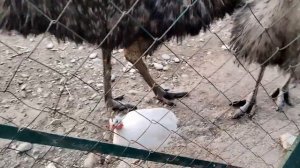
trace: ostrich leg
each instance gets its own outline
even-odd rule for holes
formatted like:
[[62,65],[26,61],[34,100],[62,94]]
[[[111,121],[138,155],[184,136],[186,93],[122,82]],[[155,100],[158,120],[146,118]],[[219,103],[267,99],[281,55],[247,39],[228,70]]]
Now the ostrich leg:
[[187,96],[187,92],[173,93],[171,93],[165,90],[156,83],[151,76],[146,65],[141,57],[150,45],[152,43],[150,43],[143,39],[140,39],[136,41],[130,46],[125,49],[125,55],[126,59],[134,65],[147,83],[152,89],[157,98],[164,103],[168,104],[169,105],[173,105],[175,104],[171,101],[174,99],[179,98],[186,96]]
[[261,66],[261,67],[255,87],[253,91],[247,96],[246,100],[236,101],[238,102],[233,102],[231,105],[235,107],[239,107],[239,109],[235,111],[231,118],[234,119],[240,118],[242,116],[246,113],[250,113],[252,109],[256,102],[256,99],[258,92],[259,87],[264,74],[265,68],[266,68],[265,66]]
[[283,112],[283,108],[286,106],[284,105],[293,106],[291,102],[290,103],[289,92],[289,85],[291,81],[291,80],[295,78],[295,72],[293,68],[291,71],[291,72],[288,77],[284,84],[281,88],[278,88],[273,92],[272,97],[273,98],[275,99],[276,97],[276,102],[278,106],[277,111],[282,112]]
[[128,109],[130,110],[135,108],[135,106],[128,104],[124,104],[112,98],[111,78],[111,72],[112,68],[111,61],[111,54],[112,50],[108,49],[102,49],[103,64],[104,84],[104,91],[105,96],[104,96],[107,109],[108,108],[112,108],[112,110],[116,111],[120,111]]

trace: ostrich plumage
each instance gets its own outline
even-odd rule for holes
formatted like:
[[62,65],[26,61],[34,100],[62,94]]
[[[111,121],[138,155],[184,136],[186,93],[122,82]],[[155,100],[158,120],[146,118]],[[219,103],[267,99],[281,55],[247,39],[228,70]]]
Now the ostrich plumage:
[[240,107],[233,116],[233,118],[237,118],[241,116],[245,113],[249,113],[256,101],[257,94],[260,83],[263,77],[266,66],[277,66],[281,69],[283,73],[288,73],[289,77],[282,87],[272,94],[272,98],[277,98],[278,111],[282,111],[285,105],[291,105],[289,98],[289,83],[293,80],[298,78],[296,71],[300,61],[300,0],[253,0],[248,4],[247,4],[233,15],[234,20],[232,32],[231,47],[234,50],[237,57],[241,62],[249,63],[256,63],[260,64],[261,68],[254,91],[249,95],[246,101],[244,100]]
[[[105,101],[107,106],[117,110],[132,108],[130,104],[123,104],[117,101],[112,98],[110,78],[111,78],[111,53],[113,49],[120,48],[125,48],[124,54],[127,60],[132,63],[155,93],[156,97],[169,105],[173,104],[172,99],[184,97],[188,93],[170,93],[159,86],[152,78],[141,56],[151,54],[160,46],[162,42],[175,38],[181,39],[186,36],[192,35],[196,35],[202,30],[207,30],[212,22],[217,19],[223,18],[227,14],[232,14],[235,8],[239,6],[241,0],[176,0],[172,1],[166,0],[72,0],[69,4],[69,0],[0,0],[4,1],[4,5],[0,12],[0,29],[11,30],[15,30],[26,36],[30,34],[38,35],[45,32],[46,30],[60,40],[70,40],[79,43],[85,41],[90,44],[99,45],[102,49],[104,78]],[[53,24],[48,28],[51,19],[55,20],[59,18],[57,22],[52,22]],[[60,15],[63,10],[64,12]]]

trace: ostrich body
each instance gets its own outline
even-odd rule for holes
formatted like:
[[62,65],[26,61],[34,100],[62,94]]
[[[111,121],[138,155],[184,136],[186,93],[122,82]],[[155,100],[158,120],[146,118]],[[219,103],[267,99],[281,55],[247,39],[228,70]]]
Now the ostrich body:
[[272,97],[277,99],[278,110],[282,111],[285,104],[291,105],[288,98],[289,84],[292,80],[297,79],[296,71],[295,71],[300,62],[300,0],[254,0],[239,10],[234,16],[234,20],[232,32],[231,47],[234,50],[239,61],[250,63],[257,63],[261,66],[259,75],[255,87],[253,91],[244,102],[241,106],[232,117],[237,118],[241,116],[245,113],[249,113],[256,101],[257,94],[260,83],[263,77],[266,66],[278,66],[284,73],[288,73],[289,77],[282,87],[275,92]]
[[[68,39],[80,43],[84,41],[101,47],[103,59],[104,83],[105,98],[106,106],[115,110],[121,110],[134,107],[117,101],[112,98],[111,85],[111,54],[113,49],[120,48],[125,48],[124,55],[126,59],[134,65],[147,83],[152,89],[157,98],[167,104],[172,105],[172,100],[178,98],[184,97],[188,93],[171,93],[165,90],[154,81],[149,72],[141,56],[151,54],[164,42],[174,38],[180,39],[186,36],[199,34],[200,30],[206,30],[215,19],[223,18],[227,13],[231,14],[238,5],[241,0],[178,0],[174,1],[160,0],[74,0],[69,3],[69,0],[0,0],[4,1],[4,5],[0,12],[0,29],[9,30],[16,30],[26,37],[29,33],[37,35],[45,32],[50,24],[50,19],[59,19],[50,26],[48,32],[54,35],[57,39],[62,40]],[[128,11],[127,15],[122,11]],[[65,11],[60,15],[65,7]]]

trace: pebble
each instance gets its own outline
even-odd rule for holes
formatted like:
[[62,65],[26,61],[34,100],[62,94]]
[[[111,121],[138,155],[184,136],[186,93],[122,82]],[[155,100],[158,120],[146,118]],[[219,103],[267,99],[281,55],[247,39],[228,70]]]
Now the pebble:
[[98,55],[99,54],[95,52],[89,55],[90,60],[91,59],[95,59]]
[[163,65],[158,63],[155,63],[153,64],[155,69],[158,70],[163,70]]
[[145,96],[144,101],[149,104],[153,103],[153,99],[149,98],[150,97],[146,97]]
[[116,59],[112,59],[111,61],[112,65],[113,65],[117,64],[117,60]]
[[93,80],[89,80],[88,82],[87,80],[87,84],[91,84],[95,82]]
[[105,85],[101,83],[99,83],[95,85],[99,88],[101,88]]
[[58,125],[62,123],[63,121],[59,119],[55,119],[51,121],[50,124],[51,125]]
[[229,47],[227,45],[223,45],[220,47],[224,50],[227,50]]
[[21,90],[25,90],[27,86],[28,85],[25,84],[21,85]]
[[136,95],[138,92],[139,91],[133,90],[129,90],[128,93],[132,95]]
[[133,73],[137,72],[136,71],[135,69],[132,69],[128,72]]
[[169,60],[171,57],[167,54],[163,54],[162,57],[164,60]]
[[183,78],[187,78],[190,77],[186,74],[182,74],[181,77]]
[[175,64],[176,63],[180,63],[180,59],[176,57],[174,59]]
[[162,68],[164,69],[162,70],[166,71],[170,69],[168,68],[170,67],[166,66]]
[[48,49],[53,49],[54,46],[55,45],[51,42],[47,44],[46,47]]
[[50,163],[44,168],[56,168],[56,167],[54,163]]
[[112,159],[111,155],[107,155],[105,158],[105,161],[108,165],[112,160]]
[[74,63],[76,62],[76,59],[73,59],[69,62]]
[[41,93],[42,92],[42,88],[38,88],[37,91],[37,93]]
[[30,143],[25,142],[23,143],[22,143],[16,148],[17,152],[16,150],[17,153],[21,153],[31,150],[33,147],[34,146]]
[[111,136],[111,132],[107,131],[103,132],[103,139],[106,141],[110,141]]
[[78,49],[79,50],[83,50],[85,48],[83,46],[79,46]]
[[111,81],[114,82],[116,78],[116,75],[112,74],[111,77]]
[[21,74],[21,77],[26,78],[30,77],[29,76],[28,74]]
[[26,98],[26,92],[25,91],[21,91],[20,94],[22,98]]
[[92,100],[98,96],[98,93],[95,93],[88,99]]
[[96,154],[90,153],[86,156],[88,157],[84,160],[83,167],[86,168],[94,168],[96,163],[99,161],[97,159],[95,155]]
[[113,50],[112,53],[114,55],[118,53],[118,51],[117,50]]
[[286,150],[289,150],[292,146],[296,139],[296,136],[293,136],[293,135],[289,133],[286,133],[280,136],[280,138],[281,143],[282,147]]

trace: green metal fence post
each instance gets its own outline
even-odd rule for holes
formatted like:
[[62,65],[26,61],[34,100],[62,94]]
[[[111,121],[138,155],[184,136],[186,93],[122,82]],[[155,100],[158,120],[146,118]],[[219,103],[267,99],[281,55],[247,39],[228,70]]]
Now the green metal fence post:
[[191,158],[173,155],[163,153],[155,152],[127,147],[96,141],[78,138],[73,137],[54,134],[33,130],[26,128],[17,128],[17,127],[0,124],[0,138],[20,141],[49,146],[59,147],[76,150],[86,151],[90,151],[117,156],[121,157],[125,157],[144,160],[162,163],[184,166],[202,168],[237,168],[237,167],[224,164]]

